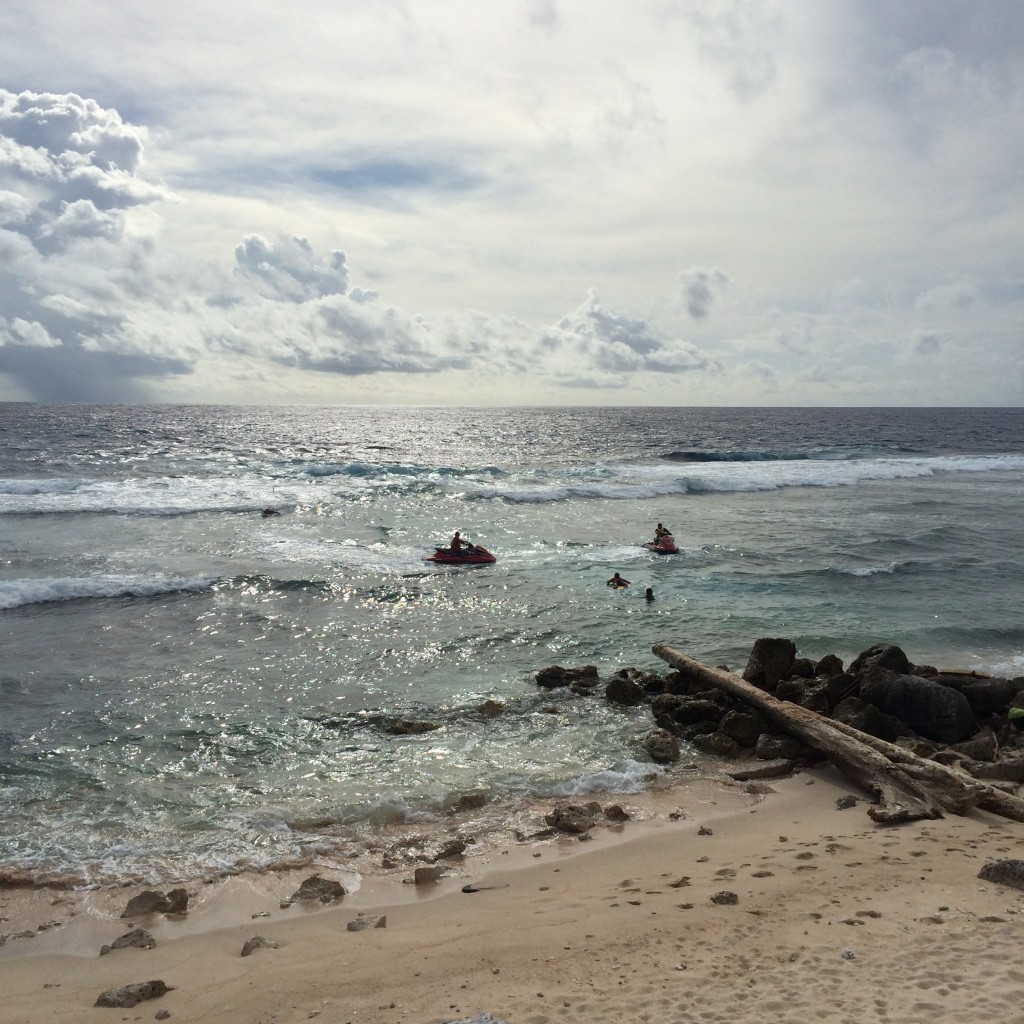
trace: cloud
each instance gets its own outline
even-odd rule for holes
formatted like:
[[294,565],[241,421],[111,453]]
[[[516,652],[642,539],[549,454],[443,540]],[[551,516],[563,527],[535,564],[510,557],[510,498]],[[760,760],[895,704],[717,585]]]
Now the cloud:
[[911,347],[913,354],[920,356],[933,356],[938,355],[941,349],[941,338],[937,332],[929,330],[923,330],[916,333],[912,340]]
[[59,0],[44,18],[27,0],[14,0],[0,47],[6,91],[0,91],[0,396],[223,401],[597,402],[826,401],[873,404],[907,401],[906,374],[914,374],[914,401],[1020,405],[1024,245],[1020,190],[1024,7],[1016,0],[905,0],[796,5],[779,0],[665,0],[628,9],[606,0],[586,5],[534,0],[480,14],[474,3],[345,5],[313,0],[305,21],[257,0],[258,38],[249,33],[255,9],[236,0],[138,6],[127,20],[107,4]]
[[728,276],[716,268],[691,267],[680,274],[679,283],[682,298],[691,318],[695,320],[703,320],[708,316],[713,301],[718,291],[730,282]]
[[265,296],[296,301],[329,295],[345,295],[349,285],[349,274],[344,251],[333,250],[323,264],[317,262],[313,247],[306,237],[296,236],[273,243],[258,235],[249,235],[235,249],[236,273],[245,278]]

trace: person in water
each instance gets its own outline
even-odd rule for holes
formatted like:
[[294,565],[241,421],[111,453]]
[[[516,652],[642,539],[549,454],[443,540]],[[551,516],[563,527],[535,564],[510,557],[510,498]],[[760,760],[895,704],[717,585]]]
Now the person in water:
[[620,576],[619,572],[616,571],[612,577],[608,579],[606,585],[617,588],[623,588],[629,586],[630,582]]
[[652,587],[647,587],[645,591],[645,599],[648,603],[652,603],[655,599],[654,593]]

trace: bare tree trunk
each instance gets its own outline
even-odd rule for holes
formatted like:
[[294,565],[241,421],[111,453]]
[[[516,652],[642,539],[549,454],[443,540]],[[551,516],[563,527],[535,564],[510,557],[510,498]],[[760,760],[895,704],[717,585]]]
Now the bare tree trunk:
[[698,661],[665,644],[654,645],[653,652],[684,675],[734,696],[762,713],[766,719],[827,757],[843,775],[877,798],[878,804],[867,811],[875,821],[886,823],[941,817],[943,811],[961,815],[979,805],[1017,821],[1024,821],[1024,801],[986,785],[959,771],[919,757],[904,749],[869,736],[843,723],[835,722],[801,706],[781,700],[752,685],[736,675]]

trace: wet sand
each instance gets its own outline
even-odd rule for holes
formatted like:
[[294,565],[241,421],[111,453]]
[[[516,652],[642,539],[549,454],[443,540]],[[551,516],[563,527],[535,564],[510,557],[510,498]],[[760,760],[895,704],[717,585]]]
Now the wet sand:
[[[595,830],[591,841],[562,837],[463,858],[428,888],[405,884],[398,876],[364,879],[360,889],[331,907],[280,906],[309,872],[231,878],[213,885],[187,885],[192,897],[187,917],[122,920],[119,915],[137,888],[100,893],[67,893],[30,889],[0,892],[0,932],[32,931],[0,947],[0,1023],[148,1019],[165,1010],[172,1020],[214,1022],[438,1022],[464,1019],[486,1011],[511,1024],[586,1021],[710,1022],[715,1024],[948,1021],[984,1020],[989,1024],[1024,1022],[1024,973],[1018,954],[1024,935],[1024,893],[978,879],[984,862],[1020,856],[1024,826],[984,812],[882,828],[866,817],[867,800],[828,767],[769,784],[773,791],[761,797],[734,786],[684,805],[661,793],[645,821]],[[125,1010],[92,1006],[102,989],[160,979],[174,990]],[[101,957],[98,950],[137,925],[158,941],[154,949],[119,949]],[[386,915],[386,927],[350,932],[346,925],[361,914]],[[278,944],[241,957],[244,942],[258,935]],[[840,810],[837,800],[850,794],[858,803]]]

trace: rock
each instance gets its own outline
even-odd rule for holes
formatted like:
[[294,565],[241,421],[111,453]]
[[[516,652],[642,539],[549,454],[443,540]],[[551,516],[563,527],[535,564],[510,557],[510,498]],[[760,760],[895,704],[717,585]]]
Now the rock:
[[978,877],[984,880],[1018,889],[1024,890],[1024,860],[1014,859],[1006,859],[985,864],[979,873]]
[[907,732],[907,727],[895,717],[884,713],[876,707],[855,696],[843,698],[835,707],[832,715],[834,719],[875,737],[893,743]]
[[978,732],[975,736],[963,742],[954,745],[953,749],[974,761],[994,762],[998,754],[999,747],[995,733],[991,728],[985,728]]
[[996,714],[1002,713],[1013,700],[1019,688],[1019,681],[993,677],[985,677],[969,674],[938,672],[933,678],[934,682],[956,690],[964,695],[976,717],[980,719],[986,719]]
[[109,989],[102,992],[97,999],[93,1006],[128,1008],[132,1007],[145,1000],[159,997],[173,990],[161,980],[152,980],[142,983],[132,984],[114,989]]
[[579,834],[587,832],[595,823],[596,815],[601,813],[600,805],[595,802],[591,802],[585,805],[569,804],[556,806],[545,818],[546,823],[559,831],[572,834]]
[[754,751],[754,756],[759,759],[767,761],[794,761],[803,757],[808,753],[808,748],[801,742],[795,738],[787,735],[780,736],[764,733],[758,738]]
[[849,674],[855,676],[875,668],[886,669],[901,674],[911,674],[911,665],[905,653],[899,647],[889,644],[878,644],[862,652],[851,664],[848,670]]
[[245,942],[241,951],[240,956],[245,957],[249,956],[256,950],[262,948],[270,948],[274,949],[279,948],[279,944],[262,936],[254,936]]
[[721,701],[699,697],[690,697],[671,694],[664,694],[656,697],[652,703],[652,713],[657,721],[663,715],[670,717],[677,725],[687,725],[704,721],[711,721],[717,729],[717,724],[728,710]]
[[693,747],[705,754],[733,759],[739,757],[741,749],[736,740],[719,732],[720,731],[694,736],[691,741]]
[[666,691],[666,679],[657,673],[638,669],[633,667],[628,667],[618,670],[616,676],[632,681],[638,685],[648,694],[660,694]]
[[630,819],[630,815],[618,804],[611,804],[604,808],[604,815],[609,821],[616,822],[623,822]]
[[680,755],[680,750],[678,742],[672,732],[662,728],[655,728],[639,740],[639,747],[656,763],[662,764],[678,762]]
[[442,726],[437,723],[421,720],[402,719],[392,724],[386,731],[392,735],[417,735],[440,729]]
[[463,839],[453,839],[446,843],[441,849],[433,858],[435,862],[439,860],[460,857],[464,854],[470,843]]
[[742,675],[744,680],[765,691],[774,692],[778,682],[791,676],[796,654],[796,646],[793,640],[784,638],[761,638],[755,641],[746,667]]
[[344,887],[337,881],[325,879],[317,875],[305,879],[290,899],[294,902],[312,902],[317,901],[327,903],[342,899],[346,893]]
[[489,800],[488,794],[483,792],[473,792],[460,795],[453,808],[457,813],[480,808],[486,805]]
[[831,678],[841,675],[844,672],[842,660],[834,654],[828,654],[818,661],[816,668],[816,675]]
[[753,747],[763,729],[763,723],[761,718],[757,713],[740,711],[728,711],[721,719],[717,731],[724,736],[731,738],[743,747]]
[[172,890],[166,894],[157,891],[147,890],[130,899],[121,917],[126,918],[144,916],[151,913],[182,914],[187,911],[189,897],[187,891],[182,888]]
[[813,679],[816,673],[816,668],[814,664],[810,659],[804,658],[796,658],[792,666],[790,676],[796,678]]
[[969,738],[976,730],[974,717],[967,699],[959,692],[924,677],[898,673],[884,668],[873,668],[859,674],[861,699],[900,721],[911,731],[932,740],[948,744],[959,743]]
[[718,905],[734,905],[738,904],[738,897],[736,893],[729,891],[720,891],[711,896],[711,902]]
[[386,927],[386,915],[359,914],[354,920],[348,921],[346,927],[348,931],[353,932]]
[[478,711],[484,718],[491,719],[498,717],[505,711],[505,704],[492,700],[488,700],[478,707]]
[[418,886],[426,885],[435,883],[443,876],[443,868],[437,867],[417,867],[414,872],[414,884]]
[[649,699],[647,693],[641,685],[630,677],[617,674],[608,681],[605,690],[605,697],[609,702],[623,706],[637,706],[644,703]]
[[578,668],[567,668],[555,665],[542,669],[535,674],[535,680],[538,685],[550,689],[568,686],[574,683],[579,683],[592,687],[598,684],[598,672],[596,666],[589,665]]
[[156,947],[156,942],[152,935],[145,930],[137,928],[117,938],[109,945],[101,946],[100,955],[105,955],[114,950],[128,947],[148,949]]

